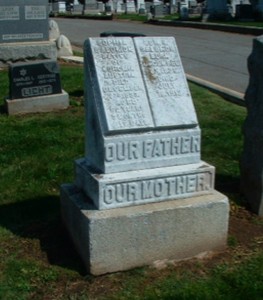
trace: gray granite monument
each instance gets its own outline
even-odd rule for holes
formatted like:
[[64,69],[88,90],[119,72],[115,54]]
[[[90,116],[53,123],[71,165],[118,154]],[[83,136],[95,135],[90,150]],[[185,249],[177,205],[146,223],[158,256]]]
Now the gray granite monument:
[[56,59],[56,48],[55,43],[49,41],[48,6],[48,0],[22,0],[18,1],[14,0],[2,0],[0,4],[0,61],[4,62],[11,61],[16,61],[20,60],[41,58]]
[[27,63],[14,63],[9,65],[9,97],[5,100],[7,109],[9,115],[21,114],[39,112],[46,112],[55,110],[66,109],[69,105],[69,99],[68,95],[61,87],[59,67],[56,61],[48,60],[44,60],[42,61],[38,61]]
[[75,161],[75,183],[61,186],[61,205],[62,217],[79,252],[89,272],[95,275],[124,270],[153,263],[158,260],[179,260],[195,256],[203,252],[220,250],[225,247],[228,227],[228,198],[214,190],[215,168],[200,159],[200,146],[201,138],[199,125],[175,40],[171,37],[119,37],[117,38],[90,38],[85,42],[84,51],[85,57],[86,145],[85,157]]
[[245,95],[245,101],[247,109],[247,116],[243,126],[244,143],[244,147],[240,165],[241,169],[241,191],[245,198],[250,209],[255,213],[263,217],[263,184],[262,180],[263,172],[263,103],[263,92],[262,88],[263,78],[263,35],[254,39],[252,52],[248,59],[248,68],[250,76],[249,83]]
[[206,3],[206,8],[205,12],[206,12],[204,17],[208,19],[209,20],[228,19],[230,16],[227,5],[227,0],[220,0],[222,1],[214,0],[207,0]]

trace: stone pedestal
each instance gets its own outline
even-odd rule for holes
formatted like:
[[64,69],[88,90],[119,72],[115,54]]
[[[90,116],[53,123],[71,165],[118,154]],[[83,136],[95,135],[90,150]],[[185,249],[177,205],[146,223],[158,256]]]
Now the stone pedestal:
[[195,256],[203,252],[220,250],[225,247],[228,227],[228,199],[214,190],[214,167],[200,160],[200,148],[201,134],[191,96],[175,41],[172,37],[121,37],[116,38],[91,38],[84,43],[86,118],[86,126],[85,157],[75,161],[75,179],[74,184],[61,185],[61,205],[63,220],[89,272],[95,275],[125,270],[153,263],[157,260],[179,260]]
[[10,100],[11,99],[6,99],[5,102],[7,111],[9,115],[13,115],[30,113],[43,112],[49,112],[58,110],[62,110],[68,108],[69,104],[69,94],[64,91],[63,90],[61,94],[56,94],[34,97],[26,98]]
[[228,225],[228,214],[229,210],[227,197],[215,191],[208,195],[180,200],[156,203],[105,210],[97,210],[86,197],[73,185],[63,185],[61,189],[61,199],[62,217],[67,227],[71,237],[89,273],[96,275],[125,270],[146,265],[150,265],[159,260],[180,260],[190,258],[207,251],[218,251],[224,249],[226,244]]
[[21,61],[41,59],[48,59],[57,60],[57,52],[56,43],[53,41],[44,41],[42,42],[34,42],[12,43],[6,43],[0,44],[0,61],[4,63],[9,62]]

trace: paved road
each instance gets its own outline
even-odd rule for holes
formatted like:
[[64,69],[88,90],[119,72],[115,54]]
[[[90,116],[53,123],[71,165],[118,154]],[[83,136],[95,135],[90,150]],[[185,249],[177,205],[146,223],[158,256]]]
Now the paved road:
[[241,93],[244,93],[248,84],[247,58],[251,52],[252,46],[253,36],[247,35],[235,34],[209,30],[161,26],[124,21],[101,21],[73,19],[56,19],[61,32],[68,37],[73,45],[82,46],[84,41],[89,37],[98,37],[102,31],[121,31],[142,33],[149,36],[175,36],[184,67],[186,73],[225,87]]

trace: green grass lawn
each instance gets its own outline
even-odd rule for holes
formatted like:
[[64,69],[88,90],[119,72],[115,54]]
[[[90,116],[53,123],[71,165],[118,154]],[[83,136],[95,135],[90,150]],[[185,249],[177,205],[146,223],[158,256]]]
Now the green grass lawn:
[[[249,247],[244,249],[235,235],[229,237],[229,247],[223,259],[203,261],[194,260],[159,270],[148,267],[118,273],[95,277],[86,274],[82,264],[69,239],[60,219],[59,188],[62,183],[72,182],[74,178],[73,161],[84,156],[84,117],[83,92],[83,70],[81,66],[61,66],[62,87],[70,94],[71,107],[65,111],[14,116],[7,116],[3,110],[4,98],[8,93],[8,77],[6,71],[0,70],[0,133],[0,189],[1,193],[0,204],[0,299],[6,300],[23,299],[194,299],[263,299],[263,263],[262,238],[254,239]],[[242,140],[241,127],[246,114],[245,109],[225,101],[217,95],[191,83],[190,86],[202,132],[202,159],[216,166],[216,188],[227,195],[234,206],[241,209],[243,204],[239,194],[239,160],[242,148]],[[254,216],[248,220],[256,228],[263,228],[263,220]]]

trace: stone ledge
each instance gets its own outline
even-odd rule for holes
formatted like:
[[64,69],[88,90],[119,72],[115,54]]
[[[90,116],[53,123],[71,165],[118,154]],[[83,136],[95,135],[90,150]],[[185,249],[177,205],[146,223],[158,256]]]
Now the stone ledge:
[[229,209],[228,198],[214,190],[213,194],[173,201],[168,201],[123,208],[119,208],[103,211],[96,210],[89,199],[80,192],[72,184],[64,184],[61,188],[61,207],[63,220],[89,273],[96,275],[120,271],[151,264],[157,260],[172,259],[181,260],[193,257],[203,252],[224,250],[226,244],[228,227]]
[[10,43],[6,43],[0,44],[0,61],[4,63],[19,61],[31,60],[42,59],[50,59],[57,60],[57,50],[55,42],[49,41],[44,42],[38,42]]
[[65,109],[68,108],[69,104],[69,94],[62,90],[62,94],[55,94],[43,96],[27,98],[10,100],[11,99],[6,99],[5,102],[7,111],[9,115],[13,115],[30,113],[43,112],[48,112],[52,111]]
[[101,210],[138,205],[149,203],[178,199],[208,194],[214,191],[214,186],[215,168],[207,163],[202,162],[180,166],[175,166],[132,171],[122,172],[107,174],[102,174],[94,173],[86,163],[85,159],[80,159],[75,162],[75,170],[76,176],[75,181],[75,185],[93,200],[94,205]]

